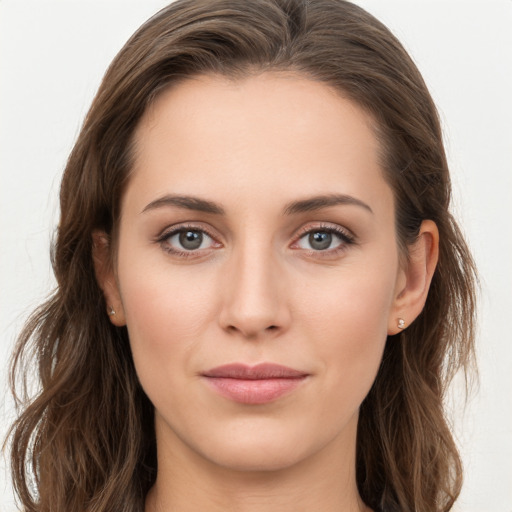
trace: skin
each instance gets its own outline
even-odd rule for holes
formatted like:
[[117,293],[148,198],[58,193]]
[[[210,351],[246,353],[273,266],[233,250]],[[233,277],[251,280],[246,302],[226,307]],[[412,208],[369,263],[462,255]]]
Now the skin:
[[[438,236],[435,224],[425,220],[406,267],[401,266],[395,231],[393,193],[383,176],[378,157],[379,148],[369,115],[325,85],[293,74],[265,73],[234,81],[218,76],[201,76],[175,85],[161,94],[145,114],[135,133],[136,155],[133,174],[124,195],[115,266],[110,268],[107,234],[94,232],[96,271],[107,302],[117,312],[109,318],[117,326],[127,326],[139,381],[154,405],[159,469],[156,483],[148,495],[145,511],[195,511],[290,512],[318,510],[329,512],[368,510],[358,495],[355,478],[355,454],[358,411],[377,374],[387,336],[398,333],[398,317],[408,326],[422,310],[437,259]],[[263,406],[242,404],[222,397],[205,384],[200,372],[231,362],[274,362],[307,372],[310,376],[293,392]],[[367,205],[348,203],[285,215],[283,209],[293,201],[335,194],[347,195]],[[202,212],[156,201],[169,194],[192,196],[217,203],[225,214]],[[184,225],[190,230],[209,232],[198,250],[188,250],[188,257],[168,252],[172,249],[185,251],[177,235],[164,237],[170,229]],[[342,229],[352,242],[333,234],[327,250],[311,243],[309,231],[325,237],[328,228]]]

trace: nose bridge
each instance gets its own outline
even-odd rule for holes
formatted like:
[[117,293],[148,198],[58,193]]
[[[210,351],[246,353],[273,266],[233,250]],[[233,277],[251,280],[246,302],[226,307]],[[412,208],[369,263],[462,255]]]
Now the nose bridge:
[[223,327],[233,331],[237,331],[248,337],[256,336],[266,331],[273,331],[284,327],[287,321],[284,298],[281,292],[283,284],[279,269],[279,264],[270,239],[261,236],[257,237],[247,236],[234,245],[232,253],[227,263],[226,276],[226,282],[221,320]]

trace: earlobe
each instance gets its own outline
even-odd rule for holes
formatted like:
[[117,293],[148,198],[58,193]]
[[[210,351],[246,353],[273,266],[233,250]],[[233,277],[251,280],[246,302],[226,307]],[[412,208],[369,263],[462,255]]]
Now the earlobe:
[[118,327],[126,325],[123,307],[111,260],[111,254],[110,241],[108,236],[104,231],[95,230],[92,234],[92,255],[94,264],[96,279],[100,288],[102,289],[107,307],[106,313],[109,317],[111,322]]
[[436,224],[431,220],[424,220],[421,225],[417,239],[409,248],[408,260],[405,268],[401,270],[395,295],[395,301],[388,320],[388,335],[394,335],[401,331],[413,322],[421,312],[425,304],[433,276],[437,265],[439,254],[439,233]]

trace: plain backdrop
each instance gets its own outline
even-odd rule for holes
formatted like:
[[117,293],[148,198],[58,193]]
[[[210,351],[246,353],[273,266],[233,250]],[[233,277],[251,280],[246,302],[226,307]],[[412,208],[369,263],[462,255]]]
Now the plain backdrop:
[[[456,510],[466,512],[512,512],[512,338],[509,322],[512,312],[512,0],[422,0],[361,0],[357,1],[389,26],[404,44],[421,70],[440,111],[454,184],[454,210],[463,227],[475,255],[482,279],[479,344],[480,390],[465,408],[460,386],[455,384],[450,402],[454,409],[453,422],[467,474],[464,489]],[[58,190],[61,173],[82,121],[107,66],[129,36],[148,17],[168,2],[164,0],[117,1],[41,0],[0,0],[0,434],[2,438],[14,414],[6,383],[7,359],[25,317],[54,286],[49,261],[50,238],[58,221]],[[0,460],[0,512],[15,511],[5,459]]]

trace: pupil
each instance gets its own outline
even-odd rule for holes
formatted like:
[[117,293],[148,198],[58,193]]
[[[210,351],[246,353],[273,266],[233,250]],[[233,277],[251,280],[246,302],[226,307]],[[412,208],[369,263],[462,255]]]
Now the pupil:
[[183,247],[188,250],[193,250],[198,248],[201,246],[203,235],[202,237],[202,233],[191,231],[187,231],[185,232],[181,232],[179,236],[179,241],[182,246]]
[[320,250],[327,249],[331,245],[332,239],[332,234],[324,232],[317,232],[309,234],[309,240],[311,247],[315,250]]

